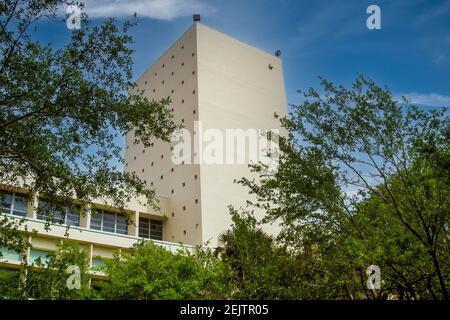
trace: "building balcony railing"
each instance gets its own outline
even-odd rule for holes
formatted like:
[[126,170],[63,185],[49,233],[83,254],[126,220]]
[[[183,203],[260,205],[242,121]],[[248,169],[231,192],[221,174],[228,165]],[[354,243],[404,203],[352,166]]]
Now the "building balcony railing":
[[140,240],[151,241],[155,244],[164,248],[174,253],[180,250],[187,250],[191,252],[194,250],[194,246],[185,244],[164,241],[144,238],[136,236],[113,233],[87,228],[75,226],[71,226],[55,224],[51,224],[50,228],[46,228],[46,222],[41,220],[25,217],[24,218],[8,215],[11,218],[19,220],[24,219],[25,223],[20,226],[24,231],[26,225],[28,230],[35,230],[39,236],[53,238],[61,240],[64,239],[68,239],[81,244],[92,244],[98,246],[114,249],[129,249]]

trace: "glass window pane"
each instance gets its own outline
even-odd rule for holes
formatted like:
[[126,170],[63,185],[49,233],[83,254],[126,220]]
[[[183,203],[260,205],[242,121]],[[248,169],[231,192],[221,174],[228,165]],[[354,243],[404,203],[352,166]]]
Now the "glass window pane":
[[149,219],[143,218],[139,218],[139,237],[148,238],[150,237],[149,230]]
[[103,216],[104,222],[110,222],[115,223],[115,214],[104,212]]
[[126,235],[128,234],[128,230],[127,226],[118,225],[117,228],[116,233]]
[[92,261],[92,269],[103,269],[101,268],[105,267],[105,263],[103,259],[99,258],[93,258]]
[[103,231],[115,233],[115,214],[104,212],[103,215]]
[[127,230],[128,228],[126,220],[127,219],[123,216],[118,214],[117,216],[116,233],[123,234],[127,234]]
[[153,239],[158,240],[162,240],[162,222],[160,221],[154,220],[150,220],[150,238]]
[[51,204],[44,200],[39,200],[39,204],[38,208],[37,217],[39,220],[43,220],[45,221],[50,219],[51,216],[51,221],[56,223],[63,224],[67,224],[73,226],[79,226],[80,220],[80,207],[70,207],[57,204]]
[[26,197],[19,195],[16,193],[14,197],[13,211],[12,214],[19,216],[26,216],[27,211],[28,201],[27,197]]
[[38,206],[37,214],[37,218],[40,220],[47,220],[51,212],[50,204],[44,200],[39,199]]
[[5,214],[9,214],[11,213],[12,201],[12,193],[4,192],[0,192],[0,212]]
[[80,222],[80,208],[78,207],[67,208],[67,219],[66,223],[71,226],[79,226]]
[[53,213],[53,219],[55,223],[64,224],[65,220],[65,216],[64,209],[59,206],[57,208],[55,205],[55,209]]
[[51,253],[47,251],[32,249],[30,250],[30,254],[28,258],[28,262],[31,264],[33,264],[39,258],[40,258],[40,262],[45,265],[48,261],[50,257]]
[[104,222],[103,227],[103,229],[101,230],[108,232],[114,233],[115,232],[114,223],[108,222]]
[[91,217],[90,226],[91,229],[101,230],[102,218],[102,213],[99,211],[95,211],[97,212],[93,212]]
[[0,246],[0,251],[2,254],[0,258],[0,259],[16,261],[22,262],[22,254],[15,251],[15,250]]

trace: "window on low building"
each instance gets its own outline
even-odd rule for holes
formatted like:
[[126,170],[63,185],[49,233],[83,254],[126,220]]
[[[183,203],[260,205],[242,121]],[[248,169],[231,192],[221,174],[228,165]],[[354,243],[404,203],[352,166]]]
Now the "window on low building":
[[8,192],[0,190],[0,212],[4,214],[9,214],[24,217],[27,215],[28,199],[27,197],[19,194],[15,192]]
[[11,261],[16,261],[21,262],[22,260],[22,254],[13,249],[8,248],[1,246],[0,245],[0,250],[1,256],[0,254],[0,259]]
[[38,264],[38,260],[40,263],[41,264],[46,265],[48,262],[51,256],[51,252],[47,251],[34,249],[30,249],[30,252],[28,258],[28,263],[31,264]]
[[140,217],[139,220],[139,237],[148,238],[146,239],[162,240],[162,222],[160,221]]
[[52,204],[44,200],[39,200],[39,203],[37,213],[37,218],[40,220],[50,220],[60,224],[64,224],[72,226],[80,226],[80,206],[68,206],[57,204]]
[[96,258],[92,258],[91,267],[92,269],[97,270],[101,270],[105,267],[106,267],[105,261],[100,257],[94,257]]
[[92,229],[104,231],[113,233],[122,234],[126,235],[128,228],[127,222],[125,217],[119,213],[115,213],[102,210],[95,210],[95,213],[91,216],[90,227]]

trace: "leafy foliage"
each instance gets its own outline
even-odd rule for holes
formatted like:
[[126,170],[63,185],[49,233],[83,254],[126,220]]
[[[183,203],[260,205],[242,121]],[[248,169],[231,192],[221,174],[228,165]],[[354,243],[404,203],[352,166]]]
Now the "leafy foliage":
[[210,252],[199,252],[195,257],[187,252],[180,251],[174,254],[161,247],[149,242],[141,242],[134,247],[130,254],[126,254],[106,262],[105,272],[108,276],[108,280],[101,285],[101,295],[107,299],[201,299],[222,298],[228,286],[223,281],[225,273],[223,264],[212,256]]
[[[10,270],[0,269],[0,298],[5,299],[43,299],[47,300],[78,299],[90,298],[95,296],[95,292],[91,291],[89,284],[90,281],[88,256],[85,250],[80,248],[76,243],[65,240],[58,244],[56,252],[44,258],[39,257],[34,262],[29,264],[24,261],[21,266],[20,270]],[[72,266],[76,266],[80,272],[76,279],[80,281],[80,288],[76,289],[68,287],[68,281],[73,274],[68,272]]]
[[[15,218],[9,217],[4,215],[0,215],[0,247],[4,247],[9,249],[14,250],[19,253],[25,252],[29,246],[30,248],[29,237],[36,233],[35,232],[29,231],[23,220],[19,220]],[[0,251],[0,258],[2,258],[2,254]]]
[[0,269],[0,300],[16,300],[21,299],[20,284],[21,283],[20,276],[20,272],[16,270],[12,270]]
[[314,282],[319,274],[323,274],[317,265],[313,247],[306,248],[301,254],[294,254],[286,249],[277,245],[274,239],[264,233],[251,213],[241,213],[235,210],[231,210],[233,223],[232,228],[221,236],[223,247],[219,250],[220,256],[229,267],[230,272],[228,278],[234,290],[230,292],[230,299],[310,299],[321,297],[321,293],[316,289],[322,289]]
[[[18,184],[36,192],[45,193],[49,201],[60,202],[76,198],[86,203],[95,198],[102,197],[121,207],[133,195],[145,195],[152,201],[153,192],[134,174],[121,172],[117,167],[122,161],[122,149],[119,141],[126,132],[134,132],[135,142],[141,142],[148,147],[153,138],[168,140],[170,134],[176,127],[171,113],[167,107],[170,101],[166,99],[160,102],[148,100],[132,81],[132,51],[130,47],[132,39],[128,32],[135,22],[126,21],[120,26],[112,18],[99,25],[92,26],[86,15],[82,16],[81,29],[73,31],[67,44],[59,49],[33,41],[30,30],[39,27],[39,20],[57,18],[57,10],[73,2],[60,0],[40,1],[31,0],[26,2],[10,0],[1,2],[0,9],[0,181],[9,184]],[[61,22],[61,28],[65,28],[65,23]]]
[[[48,256],[44,259],[38,258],[33,264],[27,267],[27,274],[23,290],[26,297],[30,297],[34,299],[56,300],[73,299],[80,299],[89,294],[89,259],[86,251],[82,249],[75,243],[68,241],[64,241],[58,245],[58,250],[53,254]],[[69,288],[67,284],[70,276],[68,272],[72,266],[78,267],[80,272],[79,277],[81,288],[77,289]]]
[[[313,244],[317,249],[316,255],[327,274],[324,289],[331,293],[329,298],[381,298],[448,299],[450,269],[448,243],[450,175],[449,166],[449,121],[446,109],[425,110],[409,104],[407,99],[400,103],[394,100],[388,89],[379,87],[371,80],[358,76],[350,90],[323,79],[323,94],[311,88],[305,95],[305,100],[300,106],[293,106],[293,113],[282,121],[289,134],[280,139],[280,164],[278,172],[272,175],[264,174],[264,165],[255,165],[251,168],[260,174],[260,182],[243,178],[240,182],[256,195],[258,201],[252,204],[266,212],[265,221],[279,221],[282,227],[279,239],[285,246],[301,254]],[[369,293],[365,286],[365,268],[378,263],[384,276],[383,289]]]

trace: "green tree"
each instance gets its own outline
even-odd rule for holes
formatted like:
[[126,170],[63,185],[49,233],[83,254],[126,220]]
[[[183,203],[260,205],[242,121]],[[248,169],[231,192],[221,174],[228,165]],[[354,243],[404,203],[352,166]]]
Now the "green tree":
[[232,209],[231,213],[233,222],[232,228],[221,236],[221,246],[218,250],[220,257],[228,267],[229,272],[228,276],[233,288],[231,299],[300,299],[304,300],[325,299],[348,299],[360,289],[357,274],[348,271],[349,261],[334,258],[342,253],[339,247],[331,243],[321,243],[320,248],[316,241],[312,242],[309,238],[298,239],[297,249],[301,246],[301,250],[289,248],[264,232],[251,212],[239,211]]
[[0,300],[17,300],[22,298],[20,290],[20,286],[21,282],[20,277],[20,271],[16,270],[12,270],[0,269]]
[[[23,296],[29,298],[51,300],[80,299],[90,296],[90,291],[89,282],[90,278],[89,271],[89,261],[87,252],[75,243],[70,241],[65,240],[59,244],[56,252],[44,258],[39,258],[31,265],[26,265],[26,277],[22,286]],[[80,287],[69,286],[68,282],[75,285],[75,281],[79,281]],[[72,268],[77,268],[76,272]]]
[[[369,260],[381,267],[383,271],[383,290],[386,294],[390,293],[402,299],[439,299],[446,298],[445,293],[442,289],[439,276],[442,276],[445,286],[448,286],[450,265],[449,261],[448,230],[444,230],[448,224],[448,219],[450,204],[450,186],[448,177],[442,176],[441,171],[435,172],[428,164],[420,166],[416,162],[409,171],[416,180],[414,187],[410,186],[406,188],[400,176],[396,175],[391,176],[387,184],[388,188],[396,195],[397,205],[405,211],[405,217],[413,230],[420,230],[420,222],[412,217],[415,213],[415,208],[411,202],[410,193],[412,191],[427,224],[430,224],[430,219],[444,219],[443,224],[435,224],[439,228],[443,228],[442,232],[433,229],[435,225],[429,225],[430,231],[437,238],[431,248],[426,246],[414,233],[406,230],[404,224],[397,218],[395,206],[386,202],[376,194],[371,194],[365,199],[357,204],[353,218],[358,229],[348,233],[342,246],[348,249],[348,254],[352,257],[352,261],[363,266],[363,260]],[[388,194],[387,188],[383,185],[379,185],[379,192],[387,198]],[[440,275],[436,267],[436,263],[439,267]]]
[[[70,241],[65,240],[57,245],[57,250],[46,257],[36,259],[33,263],[29,264],[24,261],[21,266],[21,270],[6,270],[0,269],[0,299],[41,299],[50,300],[73,299],[82,299],[95,297],[95,293],[90,289],[89,259],[86,251],[82,249],[75,243]],[[79,287],[74,285],[79,280]],[[69,287],[68,283],[73,285]]]
[[[143,91],[132,82],[132,40],[128,30],[136,23],[127,21],[120,25],[112,19],[108,19],[100,25],[93,25],[83,13],[81,21],[81,29],[71,31],[67,44],[59,48],[36,41],[33,33],[40,28],[40,21],[47,19],[57,21],[57,11],[74,2],[64,0],[28,1],[7,0],[0,3],[0,181],[9,184],[20,184],[29,189],[46,194],[49,201],[64,202],[74,198],[86,202],[98,197],[109,199],[120,208],[131,195],[145,195],[152,201],[153,192],[134,174],[121,172],[118,167],[123,161],[120,139],[127,132],[134,131],[135,142],[149,147],[151,139],[158,138],[167,141],[175,126],[172,115],[168,108],[169,100],[151,101],[144,97]],[[61,33],[66,30],[65,21],[60,21]]]
[[380,87],[370,80],[359,75],[350,89],[322,80],[323,92],[312,89],[305,93],[305,100],[301,105],[293,106],[290,117],[281,120],[289,135],[280,138],[280,163],[277,173],[267,174],[263,165],[252,166],[253,170],[260,173],[261,182],[245,179],[240,180],[259,200],[254,205],[266,211],[265,222],[279,221],[283,229],[278,239],[287,247],[300,253],[313,244],[317,249],[316,255],[327,272],[327,281],[322,283],[330,293],[330,298],[384,298],[388,292],[367,292],[365,285],[367,266],[379,263],[382,271],[389,275],[389,283],[384,283],[386,291],[397,290],[394,296],[404,298],[427,298],[448,299],[449,273],[448,227],[449,223],[449,121],[446,109],[425,110],[412,105],[406,99],[401,102],[395,101],[387,88]]
[[[31,246],[30,239],[37,232],[33,231],[29,231],[23,219],[20,220],[0,214],[0,259],[7,259],[2,252],[15,252],[20,256],[22,263],[22,267],[13,271],[0,269],[0,299],[18,299],[23,297],[23,293],[21,290],[21,283],[25,276],[25,272],[23,267],[26,260],[26,253]],[[2,200],[0,194],[0,203]]]
[[180,251],[173,253],[149,241],[139,243],[133,247],[130,253],[125,253],[110,261],[106,261],[106,266],[104,271],[109,279],[100,285],[101,297],[108,299],[141,299],[145,300],[168,299],[201,299],[224,298],[228,290],[228,285],[225,279],[225,272],[224,265],[212,255],[211,251],[197,251],[194,255],[186,251]]
[[[28,231],[28,229],[23,220],[19,220],[15,218],[6,216],[4,215],[0,215],[0,248],[2,247],[8,249],[13,250],[19,253],[25,252],[30,245],[29,241],[29,237],[36,233]],[[0,258],[2,258],[2,254],[0,251]]]

